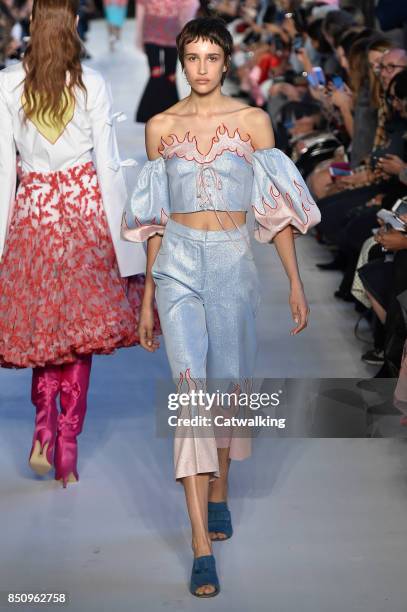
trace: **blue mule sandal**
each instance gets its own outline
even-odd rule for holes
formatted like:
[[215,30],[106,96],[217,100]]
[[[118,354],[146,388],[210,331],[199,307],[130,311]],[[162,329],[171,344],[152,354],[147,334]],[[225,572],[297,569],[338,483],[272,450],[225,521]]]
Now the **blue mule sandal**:
[[[220,592],[220,587],[216,569],[215,559],[213,555],[205,555],[194,559],[191,576],[190,587],[190,592],[197,597],[204,598],[216,596]],[[205,585],[212,585],[215,589],[213,592],[200,594],[196,592],[198,588]]]
[[215,538],[211,541],[221,541],[231,538],[233,531],[231,520],[231,514],[227,506],[227,501],[222,502],[208,502],[208,532],[217,532],[225,534],[225,538]]

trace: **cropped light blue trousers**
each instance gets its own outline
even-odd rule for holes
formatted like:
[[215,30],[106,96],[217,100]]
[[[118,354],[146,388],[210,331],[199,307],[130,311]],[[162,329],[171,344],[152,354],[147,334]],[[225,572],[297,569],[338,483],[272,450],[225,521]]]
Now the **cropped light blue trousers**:
[[[256,341],[255,318],[260,299],[259,280],[250,244],[249,234],[246,224],[233,230],[217,231],[198,230],[168,219],[161,246],[152,268],[152,273],[156,287],[156,300],[168,358],[173,377],[179,392],[199,387],[207,388],[210,381],[221,384],[228,380],[232,386],[249,380],[253,377],[257,345]],[[242,459],[250,455],[250,437],[239,437],[231,428],[226,432],[191,427],[187,430],[181,428],[175,433],[174,446],[175,479],[202,473],[209,473],[212,479],[219,476],[217,447],[228,447],[230,459]]]

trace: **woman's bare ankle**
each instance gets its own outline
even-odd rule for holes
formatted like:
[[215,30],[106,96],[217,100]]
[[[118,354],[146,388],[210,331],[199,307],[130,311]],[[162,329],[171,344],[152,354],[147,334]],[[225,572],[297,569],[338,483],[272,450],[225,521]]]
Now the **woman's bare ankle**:
[[208,533],[204,536],[198,537],[192,537],[192,541],[191,546],[195,557],[198,557],[212,554],[212,545],[211,540]]
[[228,486],[216,487],[212,487],[212,489],[210,485],[208,493],[208,501],[211,502],[217,503],[227,501],[228,494],[227,487]]

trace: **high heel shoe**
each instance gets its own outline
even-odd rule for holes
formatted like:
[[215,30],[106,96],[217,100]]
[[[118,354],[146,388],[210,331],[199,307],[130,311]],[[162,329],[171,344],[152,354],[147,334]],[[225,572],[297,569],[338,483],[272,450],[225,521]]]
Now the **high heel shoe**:
[[42,476],[48,473],[52,468],[54,456],[54,451],[57,429],[57,421],[58,413],[56,401],[57,396],[60,390],[60,380],[61,370],[59,366],[49,366],[33,369],[31,400],[36,409],[35,426],[32,445],[29,458],[29,464],[33,471]]
[[79,359],[74,364],[64,365],[62,369],[61,396],[60,395],[61,413],[58,417],[55,453],[55,479],[62,482],[64,488],[70,483],[75,483],[80,479],[77,468],[78,454],[77,436],[81,433],[87,409],[87,396],[91,365],[91,355]]
[[[195,596],[201,598],[206,598],[216,596],[220,591],[220,587],[216,569],[215,559],[213,555],[205,555],[194,559],[191,576],[190,585],[190,592]],[[210,593],[198,593],[196,592],[198,588],[207,585],[213,586],[215,590]]]
[[227,506],[227,501],[221,502],[208,502],[208,532],[213,532],[222,533],[226,536],[223,538],[211,538],[212,541],[221,541],[229,539],[233,535],[233,530],[231,520],[231,514]]

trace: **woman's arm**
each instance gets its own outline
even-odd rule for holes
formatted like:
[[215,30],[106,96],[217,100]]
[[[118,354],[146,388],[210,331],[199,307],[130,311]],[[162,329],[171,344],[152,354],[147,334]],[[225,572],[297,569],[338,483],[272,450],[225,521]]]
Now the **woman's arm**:
[[[300,276],[296,254],[292,227],[289,225],[277,233],[273,241],[275,245],[281,261],[290,283],[290,293],[289,302],[293,318],[297,326],[290,331],[290,335],[295,335],[306,327],[309,309],[305,296],[302,282]],[[256,149],[269,149],[274,147],[275,142],[273,130],[268,114],[260,109],[254,109],[247,119],[251,126],[247,125],[247,130],[251,137],[253,145]]]
[[347,88],[342,90],[338,89],[333,89],[331,99],[332,103],[338,108],[342,116],[345,128],[350,138],[352,138],[354,133],[353,105],[352,95],[349,89]]
[[[147,256],[145,280],[145,287],[141,309],[138,331],[140,338],[140,342],[141,346],[150,352],[154,352],[159,346],[159,340],[153,335],[154,323],[154,311],[155,285],[151,270],[161,246],[162,238],[160,235],[154,235],[148,239],[147,246]],[[145,142],[147,155],[149,160],[153,160],[159,158],[158,148],[160,144],[161,135],[166,133],[164,125],[166,119],[162,115],[158,115],[147,121],[145,129]]]

